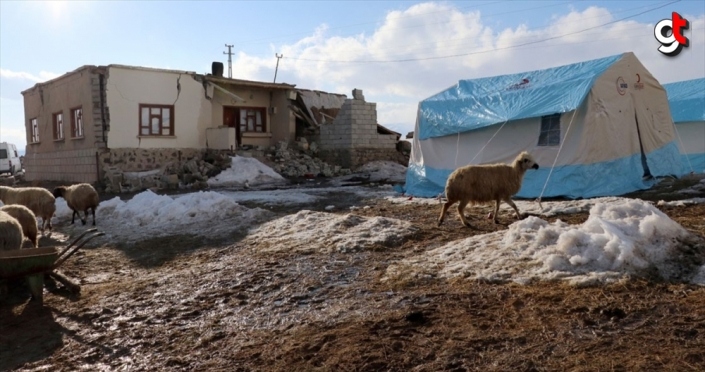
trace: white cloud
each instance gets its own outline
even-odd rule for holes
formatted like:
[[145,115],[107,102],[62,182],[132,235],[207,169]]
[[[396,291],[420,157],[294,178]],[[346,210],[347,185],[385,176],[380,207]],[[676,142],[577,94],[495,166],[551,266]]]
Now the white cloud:
[[[382,125],[405,123],[402,131],[413,130],[418,102],[454,84],[459,80],[541,69],[632,51],[662,83],[704,76],[705,68],[705,15],[689,16],[691,45],[676,58],[668,58],[659,53],[653,35],[653,25],[629,20],[598,26],[632,14],[623,11],[616,15],[603,8],[591,7],[581,11],[573,11],[555,16],[547,27],[530,29],[522,24],[514,28],[493,29],[491,20],[483,19],[482,13],[477,11],[463,12],[449,4],[428,2],[414,5],[405,10],[389,12],[383,23],[370,35],[330,36],[328,26],[322,25],[312,34],[292,44],[272,46],[272,50],[285,55],[279,66],[277,82],[296,83],[298,87],[350,94],[353,88],[363,89],[366,99],[378,103],[378,120]],[[261,58],[239,53],[233,67],[233,77],[269,81],[273,78],[276,61],[274,57]],[[411,62],[369,63],[362,61],[401,60],[419,59]],[[567,34],[571,35],[543,42],[539,41]],[[645,10],[643,5],[633,13]],[[442,58],[455,55],[465,56]]]
[[60,76],[60,74],[44,71],[40,71],[38,75],[33,74],[28,72],[21,72],[13,71],[6,69],[0,69],[0,78],[26,80],[39,83],[47,81]]

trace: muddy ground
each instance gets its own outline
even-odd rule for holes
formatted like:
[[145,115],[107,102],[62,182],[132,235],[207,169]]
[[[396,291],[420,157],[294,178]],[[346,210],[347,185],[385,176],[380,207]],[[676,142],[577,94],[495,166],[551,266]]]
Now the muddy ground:
[[[318,208],[335,201],[340,207],[333,213],[349,213],[348,205],[371,205],[352,213],[370,216],[385,216],[411,221],[420,231],[401,245],[345,254],[263,253],[239,231],[226,239],[211,240],[185,235],[147,241],[129,246],[118,243],[86,247],[64,264],[62,272],[82,282],[81,295],[72,295],[59,284],[47,283],[43,308],[31,301],[21,285],[0,301],[0,370],[48,371],[388,371],[705,371],[705,287],[638,279],[607,286],[576,288],[561,283],[495,284],[460,280],[448,281],[432,279],[410,283],[380,283],[386,268],[398,260],[467,236],[505,228],[514,220],[508,212],[499,214],[501,225],[492,225],[485,217],[490,208],[472,210],[478,231],[462,227],[456,214],[450,214],[441,228],[435,227],[440,205],[395,204],[382,200],[362,200],[333,195],[314,207]],[[671,218],[705,238],[705,204],[681,207],[659,207]],[[587,213],[551,217],[575,224],[585,222]],[[276,216],[294,212],[291,208],[278,208]],[[42,245],[64,244],[44,238]],[[646,197],[662,198],[652,193]]]

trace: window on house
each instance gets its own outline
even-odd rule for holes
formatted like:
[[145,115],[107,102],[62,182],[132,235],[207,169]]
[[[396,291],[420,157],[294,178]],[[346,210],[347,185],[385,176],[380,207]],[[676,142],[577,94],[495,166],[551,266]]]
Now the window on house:
[[63,112],[53,113],[53,131],[54,139],[56,140],[60,140],[64,138],[63,125]]
[[241,133],[248,132],[257,132],[262,133],[266,132],[266,108],[240,108],[240,113],[239,124]]
[[163,105],[139,104],[140,114],[140,129],[139,134],[142,136],[174,136],[174,105]]
[[30,134],[31,140],[30,138],[30,143],[38,143],[39,141],[39,136],[38,123],[37,118],[32,118],[34,119],[30,119]]
[[82,113],[82,109],[83,108],[80,107],[71,109],[71,136],[74,138],[80,138],[84,136],[83,130],[84,132]]
[[539,138],[538,142],[538,146],[558,146],[560,143],[560,114],[555,114],[551,115],[543,116],[541,120],[541,125]]

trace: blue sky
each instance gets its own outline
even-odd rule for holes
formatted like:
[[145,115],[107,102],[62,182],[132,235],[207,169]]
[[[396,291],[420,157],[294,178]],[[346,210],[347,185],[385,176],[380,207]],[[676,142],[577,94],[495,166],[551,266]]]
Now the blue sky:
[[[629,51],[633,51],[662,83],[705,76],[705,2],[699,1],[635,1],[458,1],[436,2],[406,1],[218,1],[103,1],[99,2],[55,1],[50,2],[1,0],[0,8],[0,141],[9,141],[25,147],[24,120],[21,91],[43,81],[85,65],[123,64],[208,72],[212,61],[228,62],[224,44],[234,44],[233,77],[269,81],[274,77],[275,53],[284,53],[276,81],[295,84],[299,87],[348,94],[355,88],[363,89],[367,101],[378,102],[378,122],[403,132],[413,130],[416,106],[419,101],[463,79],[545,68]],[[673,60],[659,54],[652,31],[655,23],[670,16],[672,10],[691,20],[691,29],[685,34],[691,38],[691,46]],[[515,45],[569,34],[573,35],[523,47]],[[409,58],[415,61],[362,63],[358,61],[391,61]],[[478,52],[484,53],[455,57],[448,56]],[[615,22],[601,28],[596,27],[611,21]]]

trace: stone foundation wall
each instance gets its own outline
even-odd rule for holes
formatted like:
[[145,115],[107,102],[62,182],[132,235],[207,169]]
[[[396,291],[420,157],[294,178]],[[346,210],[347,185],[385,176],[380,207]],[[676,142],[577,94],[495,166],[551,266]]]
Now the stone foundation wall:
[[99,175],[96,160],[97,149],[83,149],[81,150],[75,150],[59,151],[48,153],[29,153],[24,156],[23,162],[26,172],[25,179],[28,181],[60,181],[70,183],[80,183],[84,182],[92,184],[99,180]]
[[102,167],[106,168],[110,167],[118,169],[123,172],[140,172],[163,168],[169,166],[180,167],[188,161],[195,158],[200,160],[205,152],[203,149],[173,149],[169,148],[155,149],[136,149],[129,148],[125,149],[110,149],[100,155],[100,162]]
[[100,179],[105,190],[109,192],[135,191],[152,187],[164,187],[167,182],[172,188],[174,183],[182,182],[190,184],[196,181],[202,181],[205,175],[201,173],[202,169],[198,169],[198,165],[208,161],[213,162],[215,157],[222,155],[235,155],[229,150],[195,149],[172,149],[168,148],[154,149],[127,149],[110,149],[99,155],[101,170]]
[[391,161],[408,167],[409,157],[402,154],[395,149],[362,149],[347,149],[325,150],[319,150],[318,157],[327,163],[341,166],[345,168],[349,168],[354,171],[359,167],[367,163],[374,161]]

